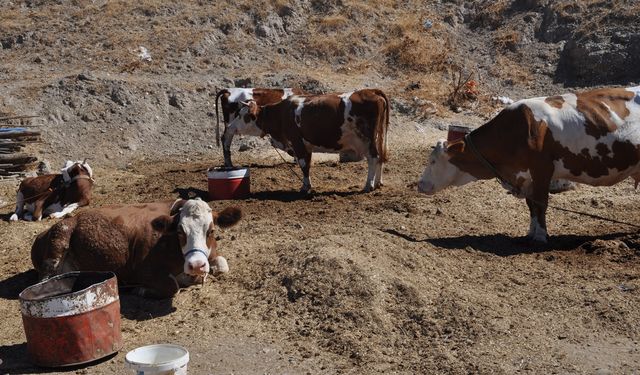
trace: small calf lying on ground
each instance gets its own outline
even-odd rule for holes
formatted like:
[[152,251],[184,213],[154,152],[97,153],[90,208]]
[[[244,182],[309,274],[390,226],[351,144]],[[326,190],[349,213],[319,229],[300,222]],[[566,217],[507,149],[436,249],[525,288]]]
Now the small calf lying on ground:
[[41,220],[44,215],[54,218],[60,218],[78,208],[89,204],[94,180],[92,170],[88,163],[81,161],[67,161],[59,174],[51,174],[25,178],[21,183],[17,192],[15,213],[9,218],[12,222],[20,219],[31,220]]

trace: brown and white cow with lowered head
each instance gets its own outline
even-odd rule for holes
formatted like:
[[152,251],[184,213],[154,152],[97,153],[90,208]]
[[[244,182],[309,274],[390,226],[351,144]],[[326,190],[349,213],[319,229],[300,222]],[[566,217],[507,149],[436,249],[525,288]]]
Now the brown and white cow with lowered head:
[[218,254],[214,225],[225,228],[235,225],[241,219],[241,210],[232,206],[219,212],[213,212],[206,202],[198,199],[171,202],[110,206],[86,210],[57,223],[37,237],[32,247],[31,253],[32,263],[42,279],[69,271],[114,271],[122,285],[139,285],[138,291],[141,295],[164,298],[174,295],[183,284],[178,282],[184,275],[195,278],[204,278],[211,270],[215,273],[228,272],[226,259]]
[[535,241],[546,242],[548,238],[545,216],[548,202],[549,184],[552,179],[564,179],[596,186],[610,186],[629,177],[640,183],[640,87],[599,89],[580,93],[521,100],[510,105],[490,121],[472,132],[462,140],[449,143],[443,140],[439,141],[429,157],[427,166],[418,184],[418,190],[426,194],[433,194],[449,186],[459,186],[480,179],[490,179],[496,177],[515,195],[525,199],[530,211],[530,226],[528,237]]
[[365,89],[341,94],[307,95],[293,95],[275,104],[260,106],[254,100],[244,104],[235,120],[231,122],[230,127],[241,129],[246,133],[264,136],[269,133],[274,144],[294,155],[304,175],[302,191],[307,193],[311,188],[309,174],[312,152],[339,152],[345,150],[353,150],[356,154],[366,156],[368,163],[368,174],[364,189],[368,192],[381,186],[382,164],[388,160],[386,142],[389,120],[389,101],[384,93],[377,89]]
[[250,129],[242,127],[236,127],[231,124],[234,119],[236,113],[240,107],[240,103],[253,100],[259,105],[264,105],[276,103],[292,95],[300,95],[305,93],[302,90],[289,88],[279,89],[255,88],[226,88],[219,91],[216,96],[216,117],[217,121],[216,128],[216,142],[220,141],[219,126],[219,120],[218,101],[220,101],[220,106],[222,109],[225,128],[222,137],[225,167],[232,168],[231,154],[230,150],[232,141],[235,134],[246,135],[261,135],[254,132]]
[[80,207],[90,204],[93,182],[93,172],[87,161],[67,161],[59,174],[51,174],[34,177],[27,177],[20,184],[17,192],[15,213],[10,217],[10,221],[16,221],[22,218],[29,220],[41,220],[44,215],[54,218],[60,218]]

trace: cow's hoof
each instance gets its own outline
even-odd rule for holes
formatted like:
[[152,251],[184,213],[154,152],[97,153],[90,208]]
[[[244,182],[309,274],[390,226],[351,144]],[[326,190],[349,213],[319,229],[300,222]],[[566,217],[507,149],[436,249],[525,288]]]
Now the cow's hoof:
[[369,185],[368,185],[363,188],[363,193],[367,193],[372,192],[375,188]]
[[13,213],[9,219],[11,221],[18,221],[18,219],[19,219],[17,214],[14,213],[14,215]]

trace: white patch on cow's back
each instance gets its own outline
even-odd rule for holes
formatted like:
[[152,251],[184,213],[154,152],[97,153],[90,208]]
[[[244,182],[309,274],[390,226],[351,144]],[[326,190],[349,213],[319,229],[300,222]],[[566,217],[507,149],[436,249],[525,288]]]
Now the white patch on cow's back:
[[284,88],[282,98],[283,100],[293,95],[293,90],[290,88]]
[[350,149],[359,155],[368,155],[368,144],[363,141],[362,136],[358,130],[356,125],[357,121],[357,117],[351,113],[352,109],[352,103],[350,98],[354,92],[347,92],[349,93],[344,93],[339,96],[344,103],[344,119],[341,128],[342,135],[338,142],[341,146],[341,150]]
[[253,99],[253,88],[230,88],[226,89],[228,90],[230,94],[227,101],[237,103],[244,101],[247,101]]
[[340,95],[341,100],[345,103],[344,117],[344,121],[347,122],[348,117],[352,114],[350,114],[352,107],[352,103],[350,99],[351,95],[352,97],[353,92],[347,92],[349,93],[344,93]]
[[[547,124],[554,138],[574,154],[580,154],[585,147],[593,158],[601,159],[596,147],[600,143],[608,148],[607,156],[616,157],[612,153],[614,141],[629,142],[637,147],[640,143],[640,88],[626,89],[637,94],[632,100],[627,101],[625,105],[629,111],[629,115],[623,119],[610,110],[613,119],[616,123],[617,129],[597,139],[590,135],[586,134],[584,123],[584,116],[575,109],[577,103],[576,96],[572,94],[562,95],[566,102],[572,106],[566,106],[561,110],[544,112],[532,102],[526,101],[527,105],[531,107],[537,120],[543,119]],[[607,174],[595,178],[588,175],[584,172],[577,176],[573,175],[564,165],[563,160],[555,160],[554,164],[555,168],[553,178],[562,178],[577,182],[581,182],[593,185],[600,185],[609,186],[639,173],[639,166],[631,166],[625,170],[610,169]]]
[[297,126],[300,127],[302,126],[302,112],[304,107],[305,97],[295,96],[291,98],[291,102],[295,104],[296,106],[295,110],[294,111],[294,119]]

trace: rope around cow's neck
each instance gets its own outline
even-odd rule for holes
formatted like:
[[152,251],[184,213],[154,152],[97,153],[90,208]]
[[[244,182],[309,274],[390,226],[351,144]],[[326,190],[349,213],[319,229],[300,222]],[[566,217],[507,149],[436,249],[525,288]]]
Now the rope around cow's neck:
[[[466,144],[468,144],[471,151],[481,162],[484,166],[492,172],[496,178],[505,188],[513,193],[518,193],[520,189],[518,189],[508,182],[505,178],[501,176],[497,169],[482,155],[471,140],[470,133],[467,133],[464,138]],[[621,221],[605,217],[598,215],[551,205],[548,203],[544,204],[534,199],[526,197],[528,200],[540,206],[551,208],[557,210],[581,215],[601,220],[629,226],[636,228],[640,228],[640,225]]]

